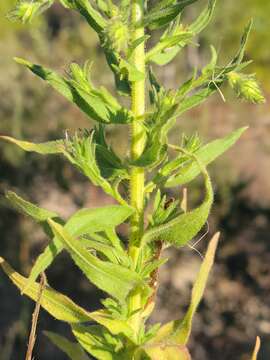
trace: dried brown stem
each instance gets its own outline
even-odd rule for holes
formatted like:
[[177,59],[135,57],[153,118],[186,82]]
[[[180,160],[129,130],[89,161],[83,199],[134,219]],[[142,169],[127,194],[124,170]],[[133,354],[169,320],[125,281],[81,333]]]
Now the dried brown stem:
[[26,355],[25,360],[32,360],[32,355],[34,347],[36,340],[36,332],[39,314],[40,310],[42,293],[46,285],[46,278],[45,273],[42,273],[41,275],[39,292],[34,311],[32,315],[32,324],[30,333],[29,338],[27,351]]

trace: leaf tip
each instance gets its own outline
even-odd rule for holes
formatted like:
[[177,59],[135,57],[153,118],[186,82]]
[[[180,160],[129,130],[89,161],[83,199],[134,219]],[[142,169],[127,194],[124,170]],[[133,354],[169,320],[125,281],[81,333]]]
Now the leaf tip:
[[259,336],[257,336],[256,339],[256,341],[254,349],[251,360],[257,360],[257,358],[261,345],[261,340]]
[[24,58],[14,57],[13,60],[18,64],[28,66],[32,65],[29,63],[31,62],[27,62],[29,61],[22,59]]
[[210,246],[211,244],[214,250],[214,252],[216,248],[219,240],[220,238],[221,232],[216,232],[210,241]]

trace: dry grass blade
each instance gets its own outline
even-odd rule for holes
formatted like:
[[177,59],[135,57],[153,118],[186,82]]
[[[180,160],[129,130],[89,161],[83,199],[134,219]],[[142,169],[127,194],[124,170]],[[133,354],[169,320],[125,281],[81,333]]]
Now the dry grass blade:
[[29,338],[27,351],[26,355],[25,360],[32,360],[32,355],[36,339],[36,332],[38,320],[41,304],[41,300],[42,294],[46,284],[46,279],[45,272],[41,274],[40,286],[37,300],[34,311],[32,317],[32,324],[30,333]]
[[257,336],[256,341],[255,347],[253,352],[251,360],[257,360],[257,357],[260,349],[261,343],[260,337]]

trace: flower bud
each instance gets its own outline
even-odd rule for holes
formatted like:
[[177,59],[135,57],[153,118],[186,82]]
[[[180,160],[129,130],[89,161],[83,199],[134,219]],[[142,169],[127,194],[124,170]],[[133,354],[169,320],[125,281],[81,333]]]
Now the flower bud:
[[105,30],[105,41],[107,46],[117,51],[118,52],[122,51],[124,52],[128,49],[128,45],[129,37],[128,38],[129,30],[127,25],[119,16],[114,18],[113,18],[109,21],[107,26]]
[[264,103],[265,99],[258,84],[256,80],[255,75],[248,75],[240,73],[232,72],[228,74],[228,76],[229,84],[236,93],[238,97],[249,102],[258,104],[260,103]]

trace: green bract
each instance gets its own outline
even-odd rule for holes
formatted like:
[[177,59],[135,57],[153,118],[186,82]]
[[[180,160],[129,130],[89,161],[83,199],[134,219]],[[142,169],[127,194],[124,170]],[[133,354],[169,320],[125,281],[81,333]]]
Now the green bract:
[[[57,319],[68,323],[75,340],[71,341],[51,332],[46,333],[49,339],[72,360],[88,360],[90,356],[102,360],[187,360],[191,357],[187,348],[194,315],[201,300],[213,262],[219,236],[217,233],[210,242],[192,291],[191,302],[184,319],[177,319],[162,326],[158,325],[148,326],[147,321],[155,306],[156,281],[159,268],[167,260],[162,257],[162,250],[169,246],[182,247],[187,245],[201,230],[207,222],[214,200],[212,185],[207,167],[238,140],[246,128],[241,128],[222,138],[214,139],[205,145],[197,134],[188,137],[183,134],[180,144],[169,144],[168,135],[178,118],[184,113],[204,102],[215,93],[222,94],[220,88],[227,81],[239,98],[255,103],[263,102],[264,98],[253,74],[247,74],[243,72],[250,62],[244,60],[245,50],[252,23],[248,24],[241,39],[240,48],[227,66],[220,66],[215,48],[210,46],[210,63],[197,71],[176,89],[167,89],[160,83],[152,68],[153,63],[162,67],[173,60],[182,49],[194,43],[194,39],[211,21],[217,0],[205,1],[205,8],[190,25],[182,22],[186,8],[191,6],[198,0],[164,0],[147,4],[146,0],[119,1],[103,0],[20,0],[8,16],[13,20],[28,22],[58,1],[68,9],[77,11],[97,34],[108,64],[114,75],[117,97],[103,87],[94,85],[91,80],[92,63],[87,60],[84,67],[72,62],[67,75],[16,57],[16,62],[24,66],[60,93],[67,101],[76,105],[90,121],[98,122],[91,129],[79,130],[73,134],[67,133],[65,138],[43,143],[35,143],[6,136],[0,138],[16,145],[25,151],[45,155],[61,155],[94,184],[115,200],[116,204],[100,208],[80,209],[65,221],[55,212],[43,209],[12,192],[7,192],[6,197],[11,206],[40,225],[48,237],[48,244],[36,260],[28,278],[21,276],[1,257],[0,265],[20,291],[39,303],[40,289],[37,279],[56,260],[59,253],[65,250],[90,282],[104,292],[103,309],[90,313],[78,306],[70,299],[45,285],[40,298],[40,305]],[[204,196],[201,204],[193,209],[187,209],[186,200],[168,200],[162,192],[164,188],[186,186],[200,174],[204,180]],[[130,148],[124,158],[119,157],[106,139],[107,125],[126,124],[131,134]],[[128,242],[118,236],[117,227],[126,221],[129,225]],[[160,39],[155,43],[147,44],[153,32],[161,29]],[[120,100],[120,95],[130,97],[131,108],[123,106],[128,102]],[[149,93],[149,109],[146,108],[146,88]],[[257,358],[258,342],[252,358]],[[144,216],[148,205],[148,217]]]

